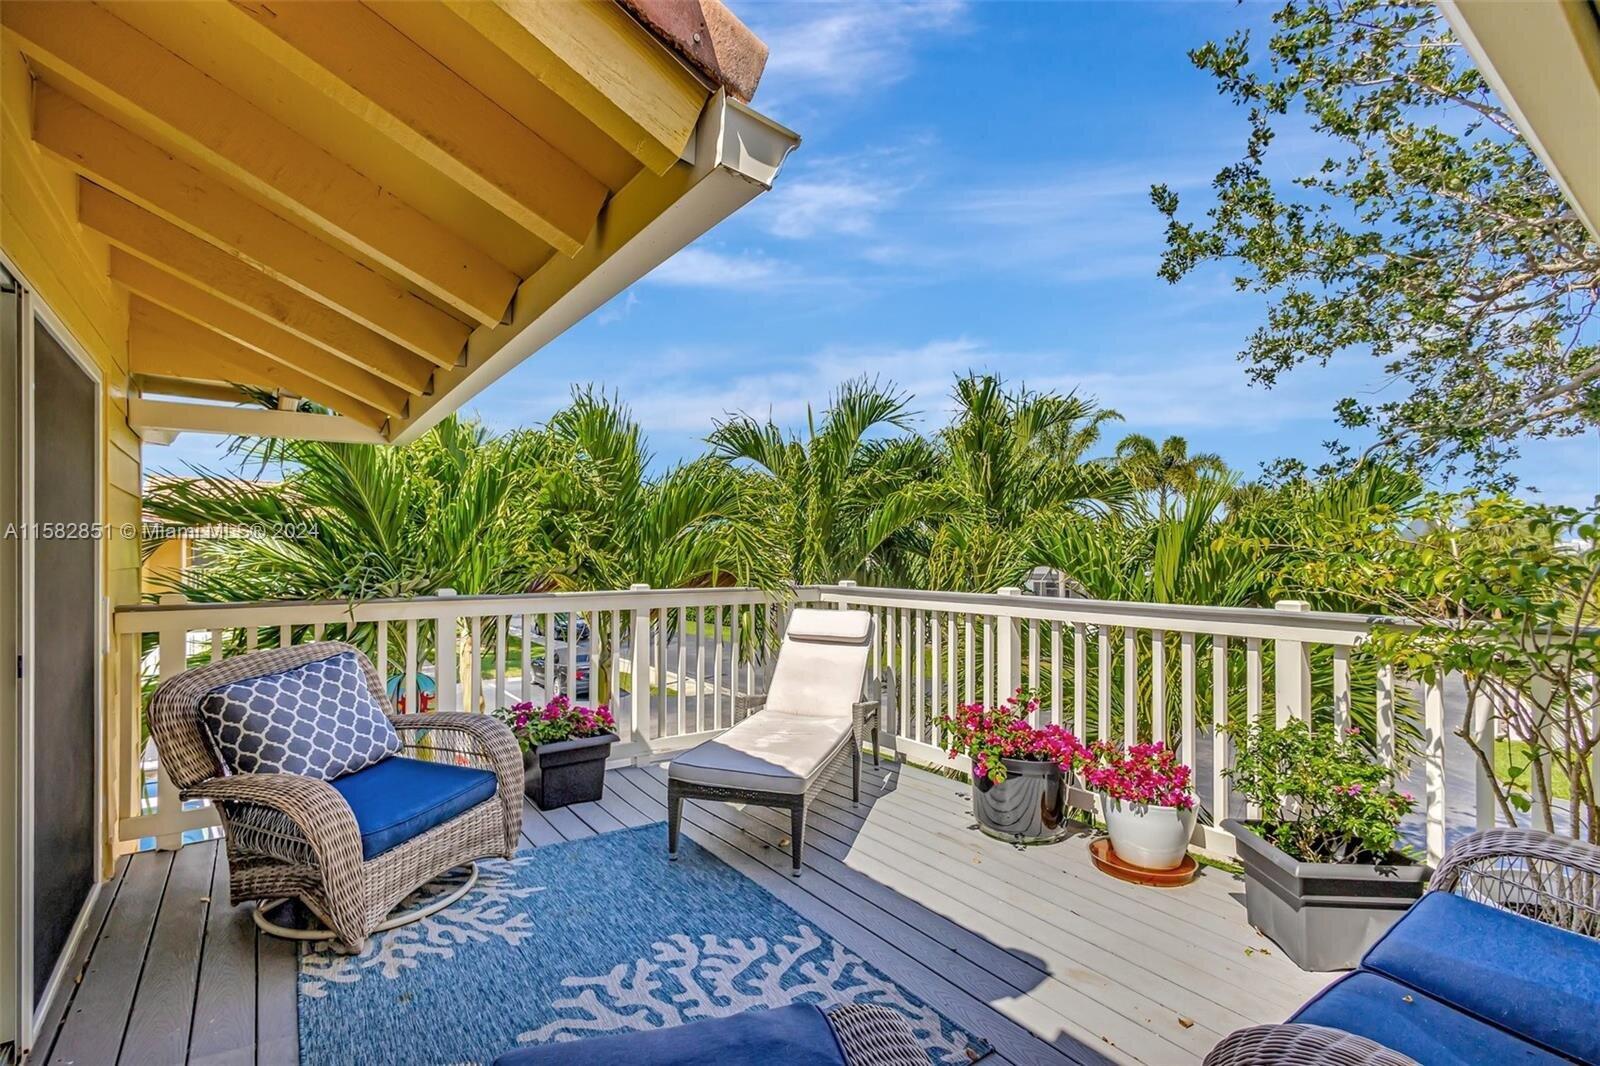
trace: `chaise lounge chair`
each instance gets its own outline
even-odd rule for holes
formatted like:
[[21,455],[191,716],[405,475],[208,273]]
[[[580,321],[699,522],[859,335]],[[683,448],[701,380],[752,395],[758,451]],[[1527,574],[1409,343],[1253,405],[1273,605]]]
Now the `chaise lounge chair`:
[[852,764],[852,800],[859,800],[861,741],[868,730],[872,735],[874,764],[878,763],[878,700],[862,698],[868,689],[868,663],[874,635],[874,620],[868,611],[801,609],[792,612],[766,694],[755,698],[761,709],[718,736],[674,757],[669,764],[668,791],[669,855],[676,859],[683,800],[712,799],[776,807],[790,810],[793,875],[799,877],[807,804],[824,783],[834,762],[848,754]]
[[1492,829],[1469,836],[1450,850],[1433,878],[1428,893],[1367,952],[1357,969],[1323,990],[1284,1024],[1244,1028],[1223,1039],[1205,1060],[1206,1066],[1417,1066],[1467,1066],[1480,1063],[1551,1064],[1600,1062],[1600,846],[1532,830]]

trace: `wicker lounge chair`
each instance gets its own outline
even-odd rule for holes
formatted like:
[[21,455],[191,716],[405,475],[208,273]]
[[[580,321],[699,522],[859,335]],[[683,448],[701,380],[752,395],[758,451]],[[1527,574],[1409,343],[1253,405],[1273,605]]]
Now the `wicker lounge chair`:
[[1205,1058],[1206,1066],[1269,1066],[1275,1064],[1342,1066],[1405,1066],[1485,1062],[1600,1062],[1600,847],[1532,830],[1496,829],[1475,833],[1451,849],[1432,880],[1429,892],[1368,952],[1357,969],[1316,996],[1286,1024],[1250,1027],[1230,1034]]
[[767,692],[750,698],[759,710],[713,739],[673,758],[669,765],[668,790],[669,855],[676,857],[683,800],[714,799],[782,808],[790,811],[793,875],[799,877],[807,803],[827,780],[827,770],[848,754],[852,765],[852,799],[858,801],[862,739],[871,733],[875,766],[878,761],[878,699],[862,699],[868,688],[868,664],[875,629],[869,611],[801,609],[792,612]]
[[[163,683],[150,699],[149,722],[162,764],[184,800],[209,799],[221,813],[228,858],[232,901],[298,899],[328,927],[325,931],[296,932],[276,926],[256,910],[256,921],[270,932],[307,939],[336,938],[349,950],[361,951],[371,933],[431,914],[465,893],[475,875],[477,858],[513,856],[520,830],[524,763],[508,727],[486,716],[456,713],[392,715],[382,681],[366,657],[346,643],[320,642],[237,656],[186,672]],[[464,884],[399,917],[390,912],[409,895],[456,867],[472,867]],[[218,700],[241,690],[251,697],[241,714],[265,714],[269,732],[221,719]],[[367,721],[350,724],[352,706],[367,710]],[[288,747],[270,730],[287,730],[294,735]]]

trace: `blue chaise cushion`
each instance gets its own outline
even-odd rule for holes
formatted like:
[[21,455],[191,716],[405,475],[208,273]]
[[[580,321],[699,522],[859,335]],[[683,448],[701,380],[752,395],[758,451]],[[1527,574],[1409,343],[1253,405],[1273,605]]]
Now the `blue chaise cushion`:
[[1358,1034],[1406,1055],[1427,1066],[1480,1066],[1489,1062],[1501,1066],[1570,1066],[1567,1060],[1456,1009],[1420,991],[1377,973],[1359,970],[1335,982],[1297,1012],[1289,1021],[1324,1026]]
[[813,1004],[795,1004],[769,1010],[759,1010],[662,1029],[646,1030],[529,1047],[507,1052],[495,1060],[494,1066],[764,1066],[843,1066],[845,1059],[823,1012]]
[[328,782],[349,804],[361,835],[363,859],[370,859],[452,819],[497,794],[498,779],[492,771],[396,756]]
[[1600,941],[1438,890],[1427,894],[1365,956],[1362,967],[1385,975],[1556,1052],[1586,1062],[1600,1062]]
[[329,780],[364,769],[400,751],[400,739],[368,685],[358,654],[348,651],[282,671],[233,682],[210,691],[200,702],[200,715],[223,763],[235,773],[283,773]]

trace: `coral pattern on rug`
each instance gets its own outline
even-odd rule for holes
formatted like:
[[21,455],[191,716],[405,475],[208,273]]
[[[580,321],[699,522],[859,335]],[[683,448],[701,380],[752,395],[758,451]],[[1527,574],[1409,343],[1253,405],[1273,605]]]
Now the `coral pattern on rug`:
[[535,849],[510,862],[483,862],[478,883],[461,901],[426,919],[374,937],[358,956],[342,955],[325,945],[310,945],[300,958],[299,999],[302,1062],[484,1063],[517,1046],[669,1026],[794,1003],[876,1002],[903,1012],[935,1063],[963,1066],[988,1047],[750,880],[689,840],[683,843],[678,863],[666,862],[664,825],[658,824]]

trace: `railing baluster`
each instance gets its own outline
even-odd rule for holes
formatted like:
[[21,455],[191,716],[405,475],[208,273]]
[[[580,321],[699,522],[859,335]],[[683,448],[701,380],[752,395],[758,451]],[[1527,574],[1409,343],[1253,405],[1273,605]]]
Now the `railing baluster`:
[[946,656],[946,711],[953,717],[957,711],[958,699],[959,670],[958,665],[958,632],[955,612],[947,612],[945,616]]
[[[1261,639],[1256,637],[1247,637],[1246,642],[1246,722],[1249,727],[1254,728],[1259,721],[1262,705],[1262,680]],[[1247,817],[1252,819],[1260,817],[1261,811],[1258,803],[1249,803],[1246,808]]]
[[1378,669],[1375,699],[1376,723],[1376,741],[1379,757],[1383,765],[1392,769],[1396,766],[1395,724],[1395,675],[1392,667],[1384,665]]
[[999,693],[1001,668],[999,662],[1000,650],[997,646],[996,628],[997,624],[996,616],[986,613],[983,617],[983,646],[981,684],[985,703],[991,705],[997,704],[1003,697]]
[[1182,760],[1193,768],[1197,766],[1195,697],[1195,633],[1183,632],[1180,637],[1180,700],[1181,732],[1180,747]]
[[1151,669],[1152,692],[1151,711],[1151,742],[1168,743],[1166,715],[1165,630],[1151,630],[1151,646],[1152,650]]
[[1098,686],[1097,738],[1102,741],[1110,739],[1110,695],[1112,670],[1109,627],[1101,623],[1097,628],[1097,676]]
[[525,613],[520,616],[519,662],[520,674],[520,695],[523,702],[532,702],[533,681],[531,659],[532,616]]
[[482,710],[482,617],[475,614],[469,618],[467,677],[461,680],[466,681],[465,692],[467,703],[466,710],[475,713]]
[[259,629],[255,626],[248,626],[245,629],[246,652],[253,652],[259,649]]
[[1424,793],[1424,808],[1426,820],[1426,849],[1428,862],[1436,867],[1444,857],[1446,837],[1446,788],[1444,740],[1446,724],[1442,681],[1425,685],[1423,724],[1423,757],[1425,770]]
[[1230,816],[1230,787],[1225,771],[1231,768],[1231,746],[1228,731],[1228,638],[1219,635],[1212,638],[1212,702],[1213,819],[1215,824]]
[[570,609],[567,613],[567,649],[564,694],[577,703],[579,659],[579,635],[582,624],[582,618],[578,611]]
[[622,645],[622,611],[613,609],[610,613],[610,653],[611,703],[614,714],[620,713]]
[[288,625],[281,625],[278,627],[279,637],[279,647],[287,647],[293,644],[293,637],[292,626]]
[[403,688],[406,712],[417,713],[422,709],[418,700],[418,632],[419,620],[415,618],[408,618],[405,625],[405,652],[404,669],[405,675]]
[[1061,623],[1053,620],[1050,625],[1051,642],[1049,664],[1051,683],[1050,705],[1052,710],[1052,720],[1057,723],[1065,723],[1066,713],[1063,704],[1063,639]]
[[688,724],[687,705],[687,692],[688,686],[685,680],[687,664],[688,618],[689,607],[680,605],[677,610],[677,660],[676,664],[677,688],[676,711],[680,733],[692,732]]
[[668,735],[668,689],[666,681],[667,668],[667,608],[663,604],[655,613],[655,625],[653,643],[655,654],[655,666],[654,677],[656,693],[654,719],[658,736]]
[[548,701],[556,695],[554,680],[555,675],[556,643],[555,614],[548,612],[543,615],[542,632],[542,643],[544,664],[543,675],[544,700]]
[[509,615],[502,614],[495,617],[495,690],[494,707],[509,706],[511,702],[507,697],[507,665],[509,622]]
[[723,661],[724,643],[721,607],[712,607],[714,649],[712,690],[714,723],[718,729],[723,727],[724,717],[722,713],[723,705]]
[[964,703],[969,705],[975,702],[976,675],[973,616],[969,613],[963,613],[964,649],[964,665],[965,669],[964,688]]
[[1138,668],[1137,631],[1131,627],[1123,627],[1123,691],[1124,743],[1130,745],[1137,743],[1139,710],[1138,691]]
[[1335,646],[1333,650],[1332,671],[1334,725],[1339,735],[1343,738],[1351,727],[1351,705],[1349,669],[1349,649],[1343,646]]
[[911,639],[908,653],[911,657],[909,669],[912,679],[912,707],[913,737],[920,742],[925,738],[924,684],[925,684],[923,646],[924,612],[918,610],[912,612],[911,623]]
[[696,698],[699,727],[702,731],[715,729],[717,725],[714,705],[710,708],[709,715],[706,701],[708,670],[707,652],[708,644],[707,616],[709,608],[701,606],[696,613]]
[[1073,665],[1074,675],[1073,708],[1074,733],[1081,741],[1087,741],[1087,722],[1086,718],[1087,686],[1086,625],[1080,622],[1073,622]]
[[731,708],[730,713],[731,724],[737,724],[739,709],[741,666],[741,613],[739,605],[734,605],[730,611],[732,618],[732,643],[730,665]]
[[374,624],[374,631],[375,649],[377,658],[376,667],[380,679],[386,686],[389,677],[388,664],[388,649],[387,632],[388,622],[384,620],[376,620]]
[[941,657],[942,651],[941,628],[939,612],[931,612],[928,621],[928,633],[930,640],[929,678],[930,690],[928,709],[929,722],[928,733],[929,743],[938,743],[934,721],[940,713],[942,705],[941,680],[943,676]]
[[900,699],[902,730],[906,735],[915,736],[914,732],[906,733],[909,723],[914,723],[911,695],[910,646],[909,615],[904,609],[897,611],[896,630],[898,641],[897,671],[900,687]]
[[[1041,639],[1039,621],[1031,618],[1028,627],[1028,644],[1027,675],[1024,683],[1031,689],[1036,690],[1040,689],[1040,651]],[[1035,725],[1044,725],[1048,720],[1047,709],[1042,707]]]
[[210,658],[213,663],[222,661],[223,657],[223,632],[219,629],[212,629],[210,632]]

